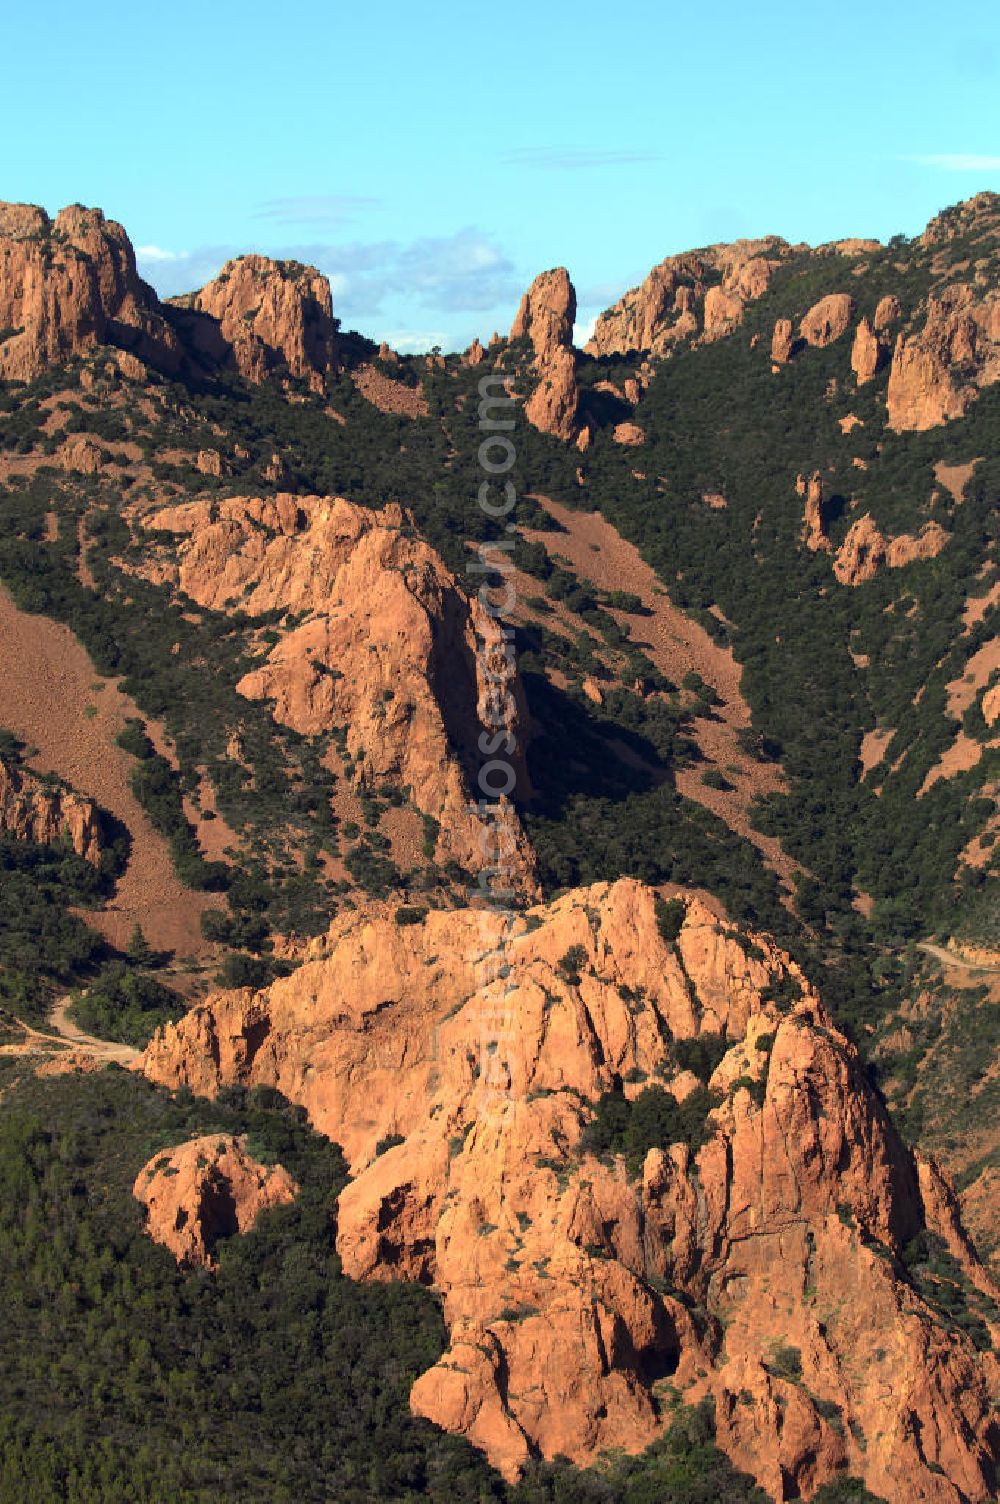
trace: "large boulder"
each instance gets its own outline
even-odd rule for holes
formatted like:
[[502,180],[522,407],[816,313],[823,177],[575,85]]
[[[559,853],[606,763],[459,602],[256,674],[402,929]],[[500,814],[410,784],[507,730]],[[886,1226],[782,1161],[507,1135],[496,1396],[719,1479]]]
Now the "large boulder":
[[156,1155],[139,1171],[132,1193],[146,1207],[148,1236],[168,1249],[182,1267],[214,1269],[217,1265],[219,1245],[227,1238],[251,1230],[262,1212],[293,1202],[298,1193],[298,1185],[283,1166],[259,1164],[248,1152],[245,1139],[219,1133],[196,1138]]

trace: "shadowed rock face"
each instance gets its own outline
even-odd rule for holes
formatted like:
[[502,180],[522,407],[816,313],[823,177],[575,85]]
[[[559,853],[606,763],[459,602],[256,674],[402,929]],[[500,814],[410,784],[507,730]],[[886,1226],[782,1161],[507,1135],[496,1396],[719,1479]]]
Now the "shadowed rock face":
[[[344,727],[357,782],[373,788],[385,783],[409,789],[416,808],[439,823],[436,857],[477,873],[490,863],[494,848],[487,825],[472,806],[471,771],[482,757],[478,744],[484,726],[509,735],[512,767],[526,789],[524,751],[526,712],[519,683],[509,675],[506,645],[495,620],[461,589],[437,553],[412,532],[412,519],[397,505],[376,511],[331,497],[301,497],[280,493],[275,497],[198,501],[158,511],[145,518],[146,526],[178,535],[177,557],[164,560],[150,550],[149,565],[200,605],[219,611],[238,602],[253,614],[283,609],[301,620],[287,628],[262,663],[239,682],[246,698],[270,700],[276,720],[308,736]],[[534,859],[513,806],[505,802],[495,823],[512,854],[510,874],[515,885],[534,894]]]
[[147,1209],[147,1234],[169,1249],[181,1266],[215,1268],[219,1244],[225,1239],[252,1228],[261,1212],[293,1201],[298,1193],[297,1183],[281,1165],[262,1166],[248,1154],[244,1139],[222,1134],[200,1137],[155,1156],[138,1174],[132,1193]]
[[0,344],[0,378],[30,380],[52,365],[83,354],[98,344],[113,344],[168,372],[175,372],[181,364],[181,350],[176,335],[164,317],[154,291],[138,277],[132,245],[121,225],[106,219],[100,210],[74,205],[62,210],[53,222],[43,209],[30,205],[0,204],[0,329],[8,333]]
[[[609,1446],[640,1450],[663,1429],[662,1385],[667,1379],[687,1399],[714,1398],[720,1444],[778,1499],[806,1496],[845,1465],[893,1504],[989,1499],[997,1439],[990,1390],[998,1365],[936,1317],[904,1274],[901,1250],[925,1228],[943,1240],[972,1283],[991,1288],[961,1232],[952,1197],[932,1167],[918,1164],[896,1136],[857,1059],[794,964],[765,936],[742,936],[688,896],[663,934],[654,893],[629,879],[575,891],[508,921],[471,911],[436,912],[402,936],[384,906],[338,918],[297,973],[264,991],[217,993],[155,1039],[143,1059],[151,1079],[211,1095],[228,1082],[271,1084],[307,1108],[314,1125],[344,1146],[354,1177],[340,1197],[338,1247],[352,1277],[432,1282],[442,1291],[451,1347],[413,1388],[413,1409],[476,1443],[511,1477],[535,1451],[588,1462]],[[581,1140],[597,1099],[613,1088],[648,1106],[650,1087],[664,1087],[699,1114],[700,1132],[663,1131],[629,1160],[593,1158]],[[719,1039],[709,1101],[700,1100],[688,1041]]]
[[68,844],[76,854],[95,865],[99,863],[103,846],[101,820],[97,808],[92,801],[69,790],[51,785],[6,763],[0,757],[0,831],[18,839],[42,845]]

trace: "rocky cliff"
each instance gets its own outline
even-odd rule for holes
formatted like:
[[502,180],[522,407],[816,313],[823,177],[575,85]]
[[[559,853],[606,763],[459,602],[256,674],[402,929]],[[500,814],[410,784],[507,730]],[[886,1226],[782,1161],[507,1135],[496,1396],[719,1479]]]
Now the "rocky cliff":
[[500,628],[476,597],[468,596],[434,550],[415,535],[411,518],[397,505],[375,511],[337,498],[279,494],[275,497],[196,501],[146,514],[144,527],[177,536],[177,550],[150,549],[145,566],[201,606],[221,611],[237,604],[252,614],[281,610],[288,613],[278,640],[237,686],[246,698],[272,701],[275,719],[308,736],[346,727],[346,747],[358,784],[372,789],[388,783],[409,792],[417,809],[437,823],[436,857],[477,873],[490,863],[498,827],[516,884],[534,892],[533,859],[513,807],[504,800],[497,820],[484,821],[473,804],[471,775],[483,756],[478,738],[490,726],[490,741],[505,748],[524,788],[525,707]]
[[721,337],[739,326],[746,304],[759,298],[767,289],[774,271],[791,252],[791,248],[776,236],[760,240],[735,242],[666,258],[651,271],[643,283],[628,292],[598,318],[587,352],[596,355],[625,354],[638,351],[662,354],[679,341],[702,333],[707,342]]
[[67,789],[35,777],[0,757],[0,832],[18,839],[42,845],[68,844],[77,855],[95,865],[99,863],[103,847],[101,819],[97,808],[92,801]]
[[248,1153],[245,1140],[220,1133],[197,1138],[154,1156],[136,1178],[132,1194],[146,1207],[148,1235],[171,1251],[181,1267],[215,1268],[219,1244],[226,1238],[250,1230],[262,1212],[294,1201],[299,1189],[282,1165],[262,1165]]
[[947,1187],[899,1141],[856,1056],[796,967],[765,936],[740,934],[690,895],[663,907],[649,889],[627,880],[581,890],[508,921],[471,911],[435,912],[403,934],[387,909],[341,916],[296,974],[264,991],[215,994],[152,1041],[143,1064],[152,1080],[210,1095],[229,1082],[268,1083],[307,1108],[314,1125],[344,1146],[354,1177],[340,1198],[338,1245],[348,1274],[360,1278],[421,1280],[442,1290],[451,1347],[413,1389],[412,1408],[479,1445],[511,1476],[535,1453],[590,1461],[609,1446],[637,1450],[660,1434],[675,1399],[713,1398],[720,1445],[779,1500],[810,1496],[823,1481],[847,1467],[892,1504],[959,1504],[991,1498],[999,1439],[993,1398],[999,1373],[910,1272],[921,1239],[945,1250],[964,1298],[990,1312],[991,1286],[963,1237]]
[[213,281],[188,298],[175,300],[177,307],[188,310],[187,329],[192,344],[211,362],[232,364],[246,379],[258,384],[282,369],[319,391],[336,365],[335,331],[329,281],[314,267],[259,255],[247,255],[228,262]]
[[0,203],[0,378],[31,380],[48,367],[83,354],[98,344],[114,345],[155,366],[173,372],[179,368],[182,352],[176,335],[164,317],[154,291],[138,277],[132,244],[121,225],[106,219],[100,210],[73,205],[61,211],[53,222],[43,209],[29,205]]

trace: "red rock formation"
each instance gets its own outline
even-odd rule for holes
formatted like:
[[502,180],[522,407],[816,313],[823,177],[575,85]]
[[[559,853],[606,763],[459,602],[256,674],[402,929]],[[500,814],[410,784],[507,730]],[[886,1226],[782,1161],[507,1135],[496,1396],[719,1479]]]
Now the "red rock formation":
[[704,326],[703,337],[706,342],[712,342],[733,332],[742,322],[745,306],[743,297],[718,285],[707,289],[704,300]]
[[983,716],[987,725],[993,727],[1000,719],[1000,681],[991,687],[984,693],[981,706]]
[[898,430],[925,430],[964,413],[981,390],[1000,379],[1000,297],[992,294],[980,300],[969,283],[950,283],[928,299],[926,321],[920,332],[907,338],[898,337],[892,363],[887,397],[890,426]]
[[936,522],[927,522],[917,536],[903,534],[887,540],[868,513],[852,524],[844,541],[838,550],[833,564],[834,574],[843,585],[856,586],[873,578],[882,567],[899,568],[917,560],[936,557],[950,540],[950,535]]
[[94,865],[100,862],[103,846],[100,816],[92,801],[61,786],[50,783],[0,759],[0,831],[17,839],[44,845],[66,844],[78,855]]
[[809,345],[822,348],[836,341],[847,331],[854,313],[854,302],[848,294],[828,294],[809,309],[800,324],[800,337]]
[[902,315],[901,304],[895,295],[890,294],[882,297],[877,305],[872,322],[875,332],[880,333],[886,331],[892,324],[900,319]]
[[[814,472],[807,482],[801,485],[797,484],[797,489],[805,498],[803,533],[803,540],[811,552],[823,551],[827,552],[831,551],[831,545],[826,533],[826,523],[823,509],[824,493],[823,480],[820,472]],[[798,481],[803,483],[803,478],[799,476]]]
[[99,444],[85,435],[72,435],[64,441],[57,454],[57,460],[60,468],[70,473],[93,475],[100,473],[106,457]]
[[644,430],[636,423],[629,421],[618,423],[614,428],[613,434],[614,442],[626,446],[638,446],[644,444],[646,436]]
[[[158,511],[145,519],[146,526],[179,535],[176,559],[154,549],[147,553],[148,566],[202,606],[220,610],[237,603],[254,614],[280,609],[307,619],[289,627],[261,664],[237,685],[246,698],[270,700],[276,720],[306,735],[344,727],[357,782],[371,788],[386,783],[408,789],[418,810],[440,823],[436,857],[478,873],[490,860],[489,828],[472,805],[467,770],[482,761],[476,745],[483,726],[492,727],[491,740],[507,734],[512,765],[526,788],[523,760],[526,711],[499,626],[477,598],[469,599],[435,551],[413,534],[412,519],[396,505],[376,511],[336,498],[301,497],[280,493],[274,499],[242,498],[194,502]],[[533,860],[513,807],[505,803],[498,820],[506,844],[512,848],[512,881],[533,891]]]
[[283,366],[294,377],[307,380],[314,390],[323,391],[326,377],[336,366],[335,331],[329,282],[316,268],[293,261],[282,261],[250,254],[228,262],[216,278],[188,299],[175,300],[177,305],[207,316],[209,323],[192,321],[189,336],[210,360],[229,359],[246,379],[261,383]]
[[[756,241],[742,241],[670,257],[652,269],[642,285],[629,291],[599,317],[586,351],[598,355],[644,351],[663,354],[679,341],[694,337],[698,331],[697,310],[704,304],[704,335],[710,341],[732,331],[742,319],[743,305],[763,295],[775,269],[791,252],[791,248],[776,236]],[[721,274],[721,284],[709,285]]]
[[875,332],[874,327],[865,317],[858,324],[852,349],[851,364],[859,387],[872,380],[882,364],[885,351]]
[[[676,942],[663,939],[653,893],[629,880],[584,889],[509,920],[470,911],[435,912],[402,935],[386,907],[340,917],[298,972],[265,991],[212,996],[151,1043],[143,1067],[154,1080],[211,1094],[227,1081],[270,1083],[307,1108],[316,1126],[344,1145],[354,1177],[340,1197],[338,1247],[351,1277],[432,1281],[442,1293],[451,1347],[412,1389],[413,1410],[470,1439],[510,1476],[535,1452],[588,1462],[610,1447],[639,1450],[662,1431],[661,1380],[687,1399],[714,1398],[720,1445],[779,1499],[805,1496],[845,1466],[892,1504],[984,1504],[991,1496],[997,1439],[991,1391],[997,1364],[938,1318],[903,1274],[900,1251],[924,1227],[944,1239],[970,1278],[986,1279],[956,1232],[957,1221],[895,1134],[852,1046],[836,1029],[796,967],[764,936],[741,938],[694,897],[684,897]],[[680,1064],[678,1041],[721,1032],[729,1046],[710,1083],[718,1095],[699,1149],[680,1142],[650,1148],[639,1167],[586,1155],[580,1140],[596,1099],[619,1082],[632,1100],[653,1082],[686,1099],[698,1084]],[[378,1143],[392,1134],[403,1141],[379,1154]]]
[[897,339],[891,364],[887,394],[889,424],[893,429],[924,431],[952,418],[962,416],[967,406],[967,395],[955,390],[943,361],[938,353],[900,335]]
[[781,318],[776,321],[773,332],[771,346],[771,359],[773,364],[780,365],[787,363],[791,356],[794,344],[793,322],[787,318]]
[[217,1133],[192,1140],[154,1156],[137,1176],[132,1194],[146,1207],[148,1236],[169,1249],[181,1267],[215,1268],[220,1241],[251,1229],[263,1211],[293,1202],[300,1187],[281,1165],[264,1166],[250,1157],[245,1139]]
[[539,274],[523,296],[510,333],[511,340],[530,339],[539,367],[548,363],[558,349],[571,346],[576,312],[576,294],[567,270],[561,267]]
[[540,380],[525,404],[524,414],[536,429],[567,441],[572,441],[580,432],[577,416],[579,397],[574,354],[569,348],[558,348],[548,359],[541,371]]
[[170,372],[180,365],[180,348],[175,335],[164,319],[154,292],[138,277],[133,249],[123,228],[100,212],[75,205],[61,211],[53,223],[43,209],[28,205],[0,204],[0,330],[7,332],[0,346],[0,378],[30,380],[52,365],[84,354],[98,344],[115,344]]
[[525,415],[535,428],[567,441],[577,438],[580,431],[577,416],[579,396],[572,342],[573,327],[576,315],[576,294],[565,267],[540,273],[523,296],[511,330],[511,340],[530,339],[534,352],[534,363],[540,379],[524,406]]

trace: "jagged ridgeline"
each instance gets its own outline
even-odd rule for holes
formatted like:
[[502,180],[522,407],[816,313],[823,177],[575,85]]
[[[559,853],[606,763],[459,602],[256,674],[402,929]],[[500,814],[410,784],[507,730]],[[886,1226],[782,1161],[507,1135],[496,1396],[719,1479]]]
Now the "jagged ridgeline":
[[[112,1498],[132,1463],[149,1499],[216,1497],[230,1449],[229,1497],[588,1499],[866,1497],[985,1504],[996,1484],[996,1291],[964,1228],[995,1258],[998,960],[1000,199],[985,194],[936,218],[920,238],[807,247],[769,238],[671,256],[599,318],[586,350],[574,349],[575,289],[562,267],[535,278],[509,332],[457,355],[404,356],[339,327],[325,277],[298,262],[238,257],[203,289],[164,302],[139,278],[127,233],[96,210],[0,206],[0,618],[10,667],[0,687],[0,983],[4,1164],[30,1225],[7,1240],[23,1309],[73,1287],[66,1399],[31,1419],[54,1333],[10,1332],[6,1391],[4,1500],[28,1469],[46,1498]],[[515,677],[505,704],[517,782],[500,816],[512,859],[518,1045],[493,1066],[479,1058],[468,890],[485,862],[478,733],[505,644],[479,599],[473,550],[508,536],[479,506],[480,382],[510,390],[516,444]],[[69,1075],[48,1015],[63,996],[79,1026],[143,1054],[146,1081]],[[155,1306],[147,1344],[100,1398],[88,1332],[131,1328],[137,1303]],[[480,1079],[502,1066],[512,1101],[494,1110]],[[61,1188],[87,1164],[87,1213]],[[117,1224],[115,1273],[91,1253]],[[63,1230],[56,1264],[41,1252],[53,1216]],[[375,1328],[395,1335],[394,1359],[368,1340]],[[927,1151],[958,1177],[958,1202]],[[135,1451],[143,1405],[151,1439]]]

